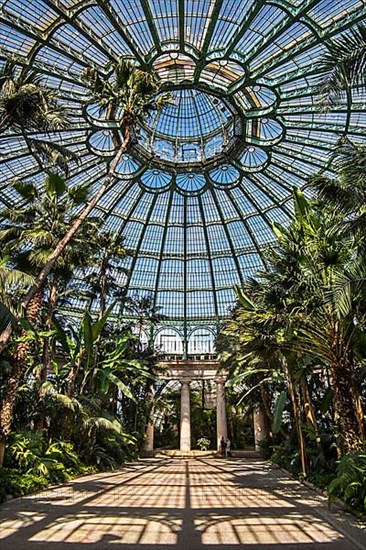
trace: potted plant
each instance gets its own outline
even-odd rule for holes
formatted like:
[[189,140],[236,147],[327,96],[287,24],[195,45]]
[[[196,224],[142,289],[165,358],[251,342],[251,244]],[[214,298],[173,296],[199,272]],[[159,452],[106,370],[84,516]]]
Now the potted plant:
[[201,451],[207,451],[210,445],[210,441],[206,438],[204,437],[200,437],[202,438],[198,439],[197,444]]

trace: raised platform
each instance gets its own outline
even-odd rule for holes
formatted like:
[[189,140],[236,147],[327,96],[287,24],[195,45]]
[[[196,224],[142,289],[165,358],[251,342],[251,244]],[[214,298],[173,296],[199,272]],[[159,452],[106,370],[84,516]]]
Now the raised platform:
[[[221,456],[218,451],[210,450],[206,451],[194,450],[189,451],[157,449],[151,452],[150,452],[148,456],[158,458],[176,458],[180,459],[185,458],[193,459],[208,458],[216,458]],[[246,450],[241,450],[231,451],[231,458],[260,458],[260,453],[251,448]]]

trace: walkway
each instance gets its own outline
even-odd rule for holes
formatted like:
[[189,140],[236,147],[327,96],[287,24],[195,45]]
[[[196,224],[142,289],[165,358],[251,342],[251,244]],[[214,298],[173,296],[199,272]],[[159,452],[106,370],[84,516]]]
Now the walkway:
[[122,471],[90,476],[31,497],[10,501],[0,508],[0,550],[54,549],[85,549],[86,545],[97,550],[120,548],[131,550],[158,550],[171,547],[187,550],[199,549],[204,550],[274,549],[283,550],[360,550],[366,548],[366,531],[359,527],[353,517],[340,511],[328,512],[325,500],[262,461],[244,459],[227,461],[216,459],[201,460],[146,460],[126,466]]

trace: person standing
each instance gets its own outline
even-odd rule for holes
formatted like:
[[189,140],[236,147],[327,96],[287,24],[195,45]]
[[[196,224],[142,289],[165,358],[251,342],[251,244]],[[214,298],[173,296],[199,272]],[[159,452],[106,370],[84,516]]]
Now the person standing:
[[231,456],[231,442],[229,438],[227,438],[226,443],[226,458]]
[[224,438],[225,437],[222,437],[220,443],[220,445],[221,457],[225,458],[226,456],[226,442]]

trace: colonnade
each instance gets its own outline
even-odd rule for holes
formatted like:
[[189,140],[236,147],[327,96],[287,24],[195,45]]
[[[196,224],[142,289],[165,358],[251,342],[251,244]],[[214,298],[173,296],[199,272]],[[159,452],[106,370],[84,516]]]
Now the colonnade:
[[[180,450],[186,452],[191,450],[191,425],[190,402],[190,387],[191,379],[187,378],[180,379],[181,387],[181,403],[180,426]],[[222,438],[227,439],[227,420],[225,394],[225,378],[216,378],[216,399],[217,421],[217,449],[220,450],[220,442]],[[146,435],[146,451],[152,451],[154,447],[154,419],[153,389],[150,394],[151,403],[150,406],[150,420],[148,424]]]

